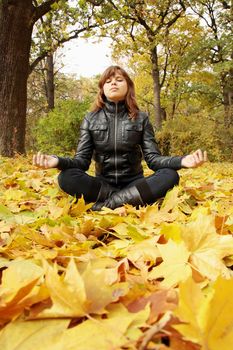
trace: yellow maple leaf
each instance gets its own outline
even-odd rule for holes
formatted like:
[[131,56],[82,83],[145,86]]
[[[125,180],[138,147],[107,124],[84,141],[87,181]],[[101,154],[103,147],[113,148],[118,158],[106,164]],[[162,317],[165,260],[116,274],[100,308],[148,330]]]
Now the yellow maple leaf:
[[231,273],[224,264],[223,258],[233,254],[233,237],[230,235],[226,235],[222,236],[217,234],[214,222],[214,215],[204,215],[200,212],[194,221],[191,221],[182,227],[182,237],[185,244],[190,253],[190,262],[199,273],[208,278],[214,280],[220,275],[229,278],[231,277]]
[[160,253],[156,245],[156,244],[158,240],[159,236],[155,236],[155,237],[148,239],[146,239],[141,242],[130,245],[128,249],[127,250],[127,258],[136,265],[141,262],[142,263],[148,264],[148,261],[152,263],[155,263],[157,258],[160,256]]
[[58,317],[77,317],[84,316],[86,313],[85,309],[86,295],[84,283],[82,278],[75,264],[73,259],[71,259],[66,270],[65,275],[59,275],[56,267],[49,266],[45,261],[46,270],[45,279],[45,283],[49,291],[51,299],[53,304],[51,308],[47,308],[37,315],[37,318]]
[[173,223],[167,224],[169,223],[165,223],[161,225],[161,229],[160,234],[164,236],[166,240],[172,239],[174,241],[178,243],[181,242],[182,238],[181,237],[181,225],[177,223]]
[[0,331],[0,348],[10,350],[29,350],[33,349],[42,350],[91,350],[95,349],[104,350],[117,349],[132,340],[137,340],[142,334],[140,328],[146,325],[146,320],[148,319],[150,311],[148,306],[142,311],[135,313],[131,313],[121,304],[113,304],[108,309],[107,318],[103,319],[99,317],[89,319],[74,327],[68,329],[69,320],[59,319],[61,320],[47,320],[19,321],[10,323]]
[[40,286],[36,286],[37,283],[42,276],[44,272],[42,268],[31,261],[25,260],[20,260],[9,263],[9,267],[3,271],[1,287],[0,292],[0,320],[3,324],[7,320],[14,319],[20,315],[23,312],[24,308],[42,300],[46,299],[48,296],[47,290]]
[[163,201],[161,208],[162,211],[167,212],[171,211],[173,209],[179,204],[180,200],[179,196],[178,198],[179,191],[180,193],[180,188],[179,186],[175,186],[173,189],[167,192]]
[[130,313],[123,305],[118,303],[119,304],[114,304],[108,307],[108,317],[104,319],[99,318],[86,321],[76,327],[69,329],[65,331],[61,340],[65,349],[74,350],[78,349],[81,350],[88,350],[99,349],[103,350],[118,349],[125,344],[127,344],[131,339],[134,340],[138,339],[142,333],[138,328],[145,326],[150,311],[148,306],[142,311],[135,313]]
[[233,290],[233,279],[229,280],[219,277],[205,292],[201,290],[200,286],[194,282],[191,278],[181,284],[179,290],[179,304],[175,314],[185,324],[180,324],[174,326],[186,339],[199,344],[202,350],[231,350],[233,342],[233,300],[232,296]]
[[164,222],[172,222],[176,220],[179,215],[179,213],[178,211],[172,212],[167,212],[166,208],[166,206],[164,210],[162,209],[158,211],[158,207],[155,205],[151,206],[147,206],[141,213],[141,219],[144,224],[145,222],[145,226],[149,226],[148,225],[152,228],[155,225],[159,225]]
[[90,313],[103,313],[106,306],[112,302],[117,300],[128,291],[128,283],[114,283],[118,277],[117,267],[114,269],[100,268],[92,266],[91,262],[85,265],[81,274],[73,259],[71,259],[64,275],[59,275],[55,267],[47,265],[47,270],[45,280],[46,287],[48,288],[52,302],[52,307],[45,309],[36,316],[36,318],[61,317],[81,317]]
[[150,271],[147,278],[152,279],[162,278],[164,279],[161,283],[161,287],[169,288],[175,286],[180,282],[188,278],[191,274],[191,268],[189,265],[188,261],[190,254],[186,247],[184,243],[182,242],[178,244],[171,240],[170,240],[165,244],[158,244],[158,249],[160,252],[163,262],[159,265],[153,268],[151,272]]
[[90,203],[86,204],[82,195],[81,199],[80,197],[76,203],[76,199],[74,200],[70,209],[70,214],[73,216],[79,216],[84,213],[93,206],[93,203]]
[[103,266],[98,266],[102,259],[96,260],[88,262],[82,274],[83,281],[84,281],[87,298],[88,306],[88,313],[103,313],[106,306],[112,302],[114,302],[127,293],[129,288],[128,283],[118,283],[119,276],[118,271],[119,264],[112,266],[105,265],[108,261],[107,259]]
[[68,326],[70,321],[62,319],[56,320],[44,320],[22,321],[18,320],[10,323],[6,326],[0,331],[0,348],[6,350],[30,350],[34,349],[39,350],[64,350],[63,345],[60,345],[61,335]]
[[15,189],[11,189],[11,188],[7,190],[6,190],[4,194],[4,199],[5,197],[6,201],[12,201],[10,200],[17,201],[21,200],[21,199],[26,197],[26,192],[25,192],[21,190]]

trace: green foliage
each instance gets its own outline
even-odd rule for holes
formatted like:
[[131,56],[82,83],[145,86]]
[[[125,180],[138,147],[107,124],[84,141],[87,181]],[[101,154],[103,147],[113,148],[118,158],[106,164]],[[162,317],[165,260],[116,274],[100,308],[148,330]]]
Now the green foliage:
[[206,115],[203,113],[196,113],[186,116],[182,115],[176,118],[164,122],[162,130],[156,133],[156,137],[162,153],[166,155],[183,155],[188,154],[199,148],[208,152],[209,161],[230,160],[232,156],[232,146],[233,130],[225,128],[220,116],[216,123],[216,116],[210,115]]
[[[41,69],[38,69],[31,74],[28,81],[28,99],[27,122],[27,127],[26,142],[27,150],[32,150],[36,151],[38,147],[37,137],[35,131],[37,128],[39,119],[44,117],[48,112],[44,82],[44,71],[43,66],[40,62]],[[69,76],[58,72],[55,76],[55,105],[59,104],[59,101],[69,100],[70,101],[93,101],[95,97],[97,89],[97,78],[85,78],[81,77],[77,79],[73,76]]]
[[68,153],[74,150],[76,146],[79,133],[79,128],[80,124],[90,105],[89,99],[84,100],[83,102],[79,102],[69,99],[71,100],[61,101],[59,102],[54,110],[50,112],[44,117],[40,118],[36,127],[35,132],[36,141],[37,145],[37,149],[42,151],[51,153],[60,154]]

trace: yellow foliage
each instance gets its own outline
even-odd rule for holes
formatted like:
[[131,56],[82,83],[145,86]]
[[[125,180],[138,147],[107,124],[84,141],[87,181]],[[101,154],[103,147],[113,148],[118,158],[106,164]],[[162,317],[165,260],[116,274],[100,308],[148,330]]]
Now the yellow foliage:
[[220,277],[203,292],[200,287],[200,286],[190,279],[180,285],[179,291],[180,303],[175,313],[184,324],[173,326],[182,333],[185,338],[201,345],[201,350],[220,350],[218,349],[230,350],[233,343],[233,319],[232,315],[233,309],[233,301],[232,297],[233,287],[233,279],[227,280]]
[[[148,348],[197,350],[201,347],[205,350],[231,350],[232,342],[233,307],[232,303],[233,227],[233,185],[232,181],[233,167],[230,163],[208,164],[200,168],[180,170],[181,184],[166,194],[164,200],[138,209],[126,204],[122,210],[105,209],[99,212],[90,212],[91,205],[84,202],[83,197],[77,201],[57,188],[57,170],[35,170],[27,158],[18,157],[13,160],[0,158],[0,175],[2,180],[0,184],[1,201],[0,206],[0,267],[1,271],[0,292],[0,349],[37,349],[45,350],[74,349],[89,350],[98,349],[105,350],[138,349],[149,339]],[[171,342],[170,347],[161,344],[162,334],[167,334]],[[165,315],[169,315],[165,323],[158,322]],[[169,318],[175,328],[171,328],[168,323]],[[145,168],[145,172],[148,176],[151,172]],[[177,312],[173,311],[179,301]],[[183,324],[178,324],[178,317]]]

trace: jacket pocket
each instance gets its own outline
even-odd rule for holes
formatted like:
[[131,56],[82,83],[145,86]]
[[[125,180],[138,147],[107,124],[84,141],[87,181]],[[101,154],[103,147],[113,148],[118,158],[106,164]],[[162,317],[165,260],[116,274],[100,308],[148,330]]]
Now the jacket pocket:
[[143,127],[143,125],[141,124],[130,122],[131,123],[127,122],[128,123],[123,124],[123,138],[124,142],[128,142],[133,144],[137,144],[141,142]]
[[97,142],[106,140],[108,133],[108,124],[106,123],[91,123],[89,129],[92,135],[94,143],[95,142]]

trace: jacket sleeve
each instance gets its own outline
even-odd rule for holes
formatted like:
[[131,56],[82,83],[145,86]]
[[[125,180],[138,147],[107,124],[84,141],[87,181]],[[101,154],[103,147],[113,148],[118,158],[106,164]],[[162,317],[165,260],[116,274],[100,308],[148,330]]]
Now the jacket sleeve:
[[74,157],[75,158],[58,157],[59,162],[58,165],[58,169],[63,170],[70,168],[79,168],[85,171],[89,168],[91,162],[93,151],[93,143],[91,134],[89,130],[89,122],[87,118],[85,117],[80,127],[80,133],[79,140],[76,153]]
[[181,156],[162,156],[157,143],[155,139],[153,128],[150,122],[148,117],[146,117],[144,121],[143,135],[142,146],[142,151],[146,162],[149,168],[153,170],[153,171],[157,170],[161,168],[171,168],[175,170],[177,170],[181,169],[181,161],[183,157]]

